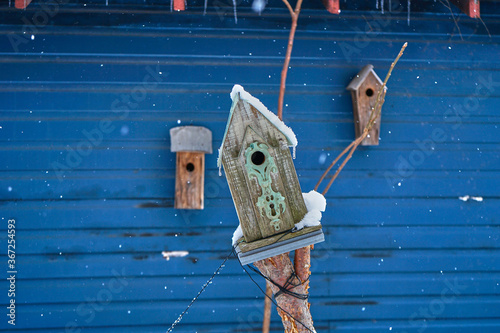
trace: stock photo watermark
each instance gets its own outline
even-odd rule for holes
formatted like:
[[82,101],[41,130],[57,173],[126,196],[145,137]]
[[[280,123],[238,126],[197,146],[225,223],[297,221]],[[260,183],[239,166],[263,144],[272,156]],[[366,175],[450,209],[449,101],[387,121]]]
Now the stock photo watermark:
[[[433,130],[429,137],[422,140],[414,140],[415,147],[407,156],[399,155],[394,167],[395,171],[388,171],[384,172],[384,176],[389,186],[394,190],[396,186],[401,186],[401,182],[410,177],[415,173],[416,169],[424,163],[426,159],[435,153],[435,147],[440,143],[445,142],[450,135],[442,128],[438,127]],[[481,101],[490,97],[500,86],[500,82],[495,82],[491,73],[486,77],[483,76],[479,77],[477,85],[473,94],[465,99],[461,104],[455,104],[443,114],[443,121],[447,124],[453,124],[451,128],[455,131],[460,129],[463,124],[471,115],[471,113],[479,109]]]
[[9,299],[7,309],[7,321],[9,325],[16,326],[16,280],[17,276],[16,255],[16,219],[8,219],[7,224],[7,276],[8,286],[7,295]]
[[51,18],[55,17],[60,12],[60,6],[69,2],[69,0],[50,0],[40,4],[40,8],[33,14],[30,21],[25,16],[21,17],[23,24],[22,28],[23,34],[9,33],[7,37],[15,53],[19,52],[19,47],[20,45],[29,43],[40,30],[48,25]]
[[[445,287],[441,291],[439,296],[433,299],[425,306],[420,307],[419,309],[411,314],[408,320],[409,325],[413,328],[418,328],[417,333],[423,333],[428,327],[428,323],[437,319],[442,315],[445,310],[447,305],[452,304],[467,288],[465,284],[460,284],[456,277],[451,283],[448,279],[444,280]],[[408,333],[407,331],[403,331],[400,333]]]
[[[82,133],[85,138],[77,143],[74,148],[66,146],[66,155],[62,162],[56,161],[52,162],[51,166],[57,177],[61,183],[65,177],[65,171],[69,171],[80,166],[84,158],[90,155],[94,149],[100,146],[103,142],[105,135],[113,132],[116,128],[111,118],[103,118],[98,122],[97,126],[90,130],[83,130]],[[149,90],[155,89],[164,79],[160,70],[160,66],[156,65],[154,69],[150,66],[146,67],[146,72],[141,83],[137,85],[127,94],[122,94],[114,100],[111,105],[111,110],[118,120],[122,121],[127,119],[130,111],[137,109],[139,103],[145,100]]]
[[128,285],[132,277],[125,278],[125,268],[122,268],[121,272],[116,271],[115,269],[111,270],[113,277],[96,293],[94,297],[85,297],[85,302],[80,303],[76,309],[76,312],[79,318],[72,321],[67,322],[65,326],[65,333],[78,333],[82,331],[82,327],[91,324],[96,317],[96,315],[104,310],[106,305],[110,304],[116,296],[123,292]]
[[[338,43],[339,46],[346,60],[351,61],[353,55],[361,55],[374,39],[384,32],[384,29],[391,24],[392,20],[390,16],[381,16],[376,12],[372,12],[370,20],[365,19],[366,23],[363,30],[357,27],[357,26],[353,29],[355,33],[354,37],[352,38],[352,42],[343,41]],[[403,7],[399,1],[396,0],[390,3],[392,13],[397,14],[403,12]]]

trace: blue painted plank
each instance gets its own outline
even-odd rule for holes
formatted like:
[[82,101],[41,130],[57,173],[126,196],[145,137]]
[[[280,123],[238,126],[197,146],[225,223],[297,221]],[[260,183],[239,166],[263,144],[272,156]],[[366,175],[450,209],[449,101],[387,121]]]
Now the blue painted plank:
[[429,315],[428,319],[418,319],[408,318],[407,320],[369,321],[331,321],[330,328],[330,332],[352,332],[373,333],[391,331],[413,333],[425,332],[434,333],[445,332],[472,333],[479,331],[487,333],[492,333],[497,332],[500,327],[498,320],[492,319],[487,319],[483,320],[479,319],[470,320],[466,319],[459,319],[447,320],[439,317],[436,312],[434,315]]
[[[96,86],[123,85],[137,84],[139,88],[155,91],[173,83],[180,85],[209,85],[213,82],[222,82],[228,84],[239,82],[250,87],[261,85],[263,77],[269,81],[265,85],[275,88],[279,83],[281,63],[272,58],[268,60],[264,57],[241,59],[229,62],[219,59],[210,60],[206,58],[186,60],[182,58],[162,59],[160,64],[152,60],[148,63],[133,63],[135,59],[109,58],[104,62],[101,57],[96,57],[90,62],[86,59],[66,59],[63,54],[55,59],[40,57],[29,59],[23,58],[20,63],[17,57],[0,62],[0,82],[3,83],[2,90],[11,90],[17,86],[22,92],[23,86],[42,87],[43,84],[67,84],[66,89],[70,87],[78,88],[87,86],[89,90]],[[485,73],[485,69],[463,70],[468,67],[453,70],[448,67],[439,66],[435,68],[417,68],[407,63],[400,63],[388,84],[391,94],[401,95],[405,93],[413,96],[428,95],[428,87],[433,86],[432,95],[461,95],[465,98],[469,94],[476,94],[479,98],[497,96],[500,76],[496,71]],[[289,73],[290,77],[289,86],[298,86],[307,91],[309,85],[321,91],[327,91],[333,88],[342,91],[359,71],[361,66],[357,65],[345,66],[328,66],[329,61],[318,59],[312,64],[309,56],[307,60],[298,58]],[[388,63],[374,63],[379,74],[383,79],[388,69]],[[185,77],[197,77],[196,83],[183,81]],[[143,99],[141,91],[135,91],[137,97]],[[281,49],[280,45],[274,45],[274,49]],[[458,53],[462,50],[452,50]],[[412,90],[407,89],[411,84]]]
[[[207,178],[206,207],[204,211],[177,210],[173,209],[173,200],[129,200],[45,201],[2,202],[0,206],[0,215],[17,218],[19,230],[56,230],[107,229],[160,228],[167,227],[182,230],[189,228],[224,227],[235,228],[238,222],[232,199],[222,197],[219,186],[226,181],[214,172],[213,178]],[[323,214],[323,224],[329,226],[387,226],[461,226],[482,225],[499,226],[500,204],[499,199],[488,199],[482,202],[471,200],[464,202],[457,197],[448,199],[440,198],[411,198],[407,199],[396,197],[394,198],[333,198],[327,200],[327,210]],[[49,223],[40,223],[38,219],[43,219]],[[380,207],[387,207],[389,210],[381,210]],[[212,218],[202,218],[208,215]],[[140,226],[136,221],[141,221]]]
[[[105,86],[98,90],[89,89],[80,91],[66,89],[63,93],[57,90],[54,84],[47,82],[43,84],[54,88],[49,91],[30,91],[28,84],[19,85],[19,90],[5,92],[0,89],[0,96],[5,102],[0,106],[0,110],[9,112],[2,115],[7,119],[13,117],[19,120],[41,121],[68,116],[74,119],[92,118],[99,120],[110,115],[110,108],[115,99],[120,100],[120,93],[129,94],[134,87],[128,85],[111,87]],[[165,84],[161,87],[161,91],[148,91],[148,103],[142,103],[139,111],[131,107],[129,114],[130,119],[145,119],[159,117],[187,121],[202,110],[209,112],[218,120],[225,121],[230,103],[229,93],[234,83],[243,84],[253,95],[257,97],[271,110],[277,110],[278,85],[266,87],[249,85],[240,80],[222,85],[198,85],[190,89],[190,99],[183,98],[183,91],[177,86]],[[395,115],[416,121],[422,117],[435,117],[431,121],[445,121],[446,116],[456,121],[457,116],[451,107],[462,107],[462,112],[466,112],[464,103],[468,102],[468,97],[476,97],[480,107],[467,117],[463,117],[461,121],[468,122],[487,116],[498,117],[495,107],[499,104],[498,94],[487,94],[483,89],[476,93],[476,87],[467,89],[466,96],[458,96],[452,91],[437,96],[427,95],[414,104],[412,95],[398,93],[389,84],[390,90],[387,95],[383,110],[383,124]],[[334,82],[325,89],[312,91],[291,87],[293,94],[286,96],[287,106],[284,113],[285,121],[296,119],[303,121],[311,121],[316,120],[342,122],[352,121],[352,106],[351,97],[344,85],[339,85]],[[301,107],[305,99],[314,101],[315,109],[305,112]],[[75,100],[86,101],[68,109],[68,101]],[[38,103],[32,103],[32,96],[36,96]],[[412,107],[401,107],[401,105],[411,105]]]
[[[175,154],[170,151],[170,140],[151,142],[147,144],[127,141],[123,142],[108,142],[100,145],[92,146],[84,136],[85,141],[84,146],[74,142],[60,143],[55,142],[49,146],[44,143],[36,143],[20,142],[0,144],[0,156],[4,156],[4,168],[11,171],[52,170],[60,163],[64,165],[72,164],[74,170],[93,170],[97,168],[102,170],[131,169],[151,170],[160,169],[168,173],[175,172]],[[463,144],[448,144],[436,143],[426,139],[419,139],[417,143],[409,144],[398,144],[392,141],[386,141],[385,136],[380,147],[359,148],[344,170],[357,170],[370,171],[390,170],[393,166],[410,160],[418,163],[418,170],[451,170],[473,171],[478,169],[492,171],[500,170],[500,157],[498,153],[498,144]],[[303,145],[313,142],[308,140],[297,148],[297,157],[294,162],[297,170],[318,170],[318,177],[329,164],[344,148],[343,146],[329,146],[322,148],[313,146],[309,147]],[[208,169],[216,165],[217,150],[221,143],[217,140],[213,143],[214,154],[205,156],[205,163]],[[114,163],[103,164],[102,161],[120,161],[119,165]],[[130,127],[124,124],[123,131],[130,131]],[[95,136],[94,140],[99,140],[100,136]],[[123,155],[129,158],[123,160]]]
[[[438,273],[378,274],[369,275],[361,274],[311,275],[310,292],[312,297],[325,296],[351,298],[377,298],[390,296],[399,297],[417,296],[438,297],[444,289],[454,289],[463,296],[500,295],[500,288],[498,284],[500,273],[460,273],[450,272],[442,274]],[[91,279],[84,278],[45,280],[38,279],[26,280],[19,280],[17,284],[18,289],[17,298],[19,303],[33,304],[42,303],[48,304],[71,303],[78,303],[89,295],[97,295],[102,288],[114,288],[113,275],[109,276],[97,276]],[[126,302],[132,304],[137,301],[174,301],[181,300],[190,301],[193,296],[197,294],[203,284],[208,280],[209,276],[190,276],[185,279],[174,276],[153,276],[151,277],[127,277],[123,291],[113,296],[114,301]],[[215,278],[203,294],[203,299],[211,299],[217,302],[222,302],[228,299],[252,299],[259,293],[255,286],[242,271],[239,275],[227,275],[223,272]],[[8,289],[7,281],[0,281],[0,287]],[[258,279],[259,283],[263,286],[262,279]],[[54,290],[60,290],[55,296]],[[41,282],[45,288],[40,289]]]
[[[0,137],[1,141],[37,141],[37,137],[53,141],[62,138],[66,141],[73,141],[92,146],[105,146],[108,141],[166,140],[170,128],[177,126],[175,118],[152,120],[120,120],[121,112],[109,118],[105,116],[96,121],[76,121],[68,125],[64,120],[43,122],[38,121],[6,120],[2,126]],[[449,142],[498,144],[500,129],[496,122],[487,123],[484,117],[483,122],[458,124],[454,121],[446,121],[439,123],[426,122],[414,123],[390,122],[384,124],[383,130],[391,133],[391,138],[397,138],[406,137],[406,142],[410,141],[431,139],[438,143]],[[327,139],[344,140],[354,140],[354,129],[351,121],[343,123],[321,122],[302,122],[292,121],[287,124],[298,133],[303,134],[298,138],[309,142],[315,138],[310,133],[322,133]],[[224,133],[225,121],[213,122],[208,122],[203,115],[192,117],[190,124],[208,127],[213,132],[216,139],[220,141]],[[124,127],[128,128],[128,132],[121,131]]]
[[[174,275],[187,278],[191,275],[199,275],[210,276],[230,251],[229,246],[227,251],[221,252],[193,252],[183,258],[172,259],[167,263],[160,253],[124,254],[81,254],[41,255],[19,256],[18,265],[24,269],[18,275],[19,279],[37,279],[78,277],[89,278],[96,276],[112,276],[113,269],[128,276],[141,276]],[[378,273],[425,272],[499,272],[500,252],[493,250],[413,250],[357,251],[323,250],[318,244],[318,249],[312,253],[312,274]],[[241,274],[241,268],[235,259],[231,259],[224,270],[224,274]]]
[[[223,131],[229,105],[228,93],[234,83],[241,83],[274,111],[276,102],[283,47],[286,43],[289,19],[285,9],[266,11],[262,17],[244,10],[238,26],[211,11],[204,17],[198,7],[184,14],[127,8],[128,22],[116,27],[103,6],[89,15],[73,10],[57,16],[16,52],[8,47],[7,32],[20,33],[23,29],[20,17],[31,14],[39,7],[32,7],[26,12],[1,11],[0,39],[7,48],[0,49],[0,160],[6,161],[0,180],[0,215],[18,218],[20,317],[32,331],[64,331],[64,324],[74,322],[89,332],[164,331],[226,254],[223,239],[229,239],[237,220],[224,178],[216,177],[215,154],[207,157],[206,210],[200,213],[173,210],[173,155],[168,150],[168,129],[181,123],[206,125],[218,133]],[[382,332],[390,329],[412,332],[455,332],[498,332],[498,274],[499,270],[498,223],[498,89],[500,62],[491,55],[498,54],[499,22],[493,11],[482,16],[493,36],[478,22],[460,17],[463,39],[453,34],[454,24],[449,15],[414,14],[409,28],[403,12],[383,15],[366,12],[345,12],[337,18],[320,11],[303,11],[288,79],[285,119],[295,129],[301,143],[296,164],[304,190],[312,188],[326,164],[353,138],[351,100],[345,86],[364,64],[371,62],[382,77],[403,41],[411,43],[391,79],[382,121],[382,146],[360,149],[330,191],[324,222],[327,240],[313,250],[312,309],[318,331]],[[180,331],[219,332],[259,330],[262,313],[262,297],[231,258],[219,283],[212,285]],[[111,116],[116,127],[88,157],[65,170],[61,183],[50,166],[54,161],[65,162],[66,146],[75,148],[85,137],[81,131],[94,129],[100,120]],[[128,95],[143,79],[148,67],[158,65],[166,78],[123,120],[110,112],[113,102],[123,94]],[[114,276],[113,270],[124,274],[129,286],[91,320],[76,309],[101,293]],[[426,321],[413,317],[437,302],[455,277],[464,287],[456,299]],[[419,150],[415,140],[429,139],[438,128],[446,137],[423,162],[414,162]],[[160,252],[163,248],[189,249],[189,256],[165,261]],[[458,117],[455,113],[477,101],[477,110]],[[359,32],[371,25],[387,23],[383,31]],[[463,195],[482,196],[484,201],[460,201]],[[275,311],[272,329],[282,330]],[[91,27],[105,17],[110,26]],[[362,48],[356,39],[362,35],[369,41]],[[348,46],[356,47],[353,53],[345,53]],[[215,147],[221,142],[215,134]]]
[[[19,305],[19,322],[15,327],[24,328],[34,325],[45,327],[60,327],[61,323],[76,322],[80,327],[92,326],[103,326],[132,325],[146,320],[151,325],[167,324],[175,320],[178,313],[184,309],[185,301],[178,302],[136,302],[137,306],[133,307],[126,303],[112,302],[101,307],[101,311],[97,312],[88,304],[84,304],[81,316],[74,312],[74,304],[61,304],[56,307],[48,306],[42,309],[37,305]],[[403,319],[410,318],[416,311],[418,316],[418,309],[428,307],[433,298],[423,297],[421,298],[409,298],[402,301],[392,298],[357,300],[339,299],[330,303],[315,298],[311,298],[311,311],[314,317],[320,320],[341,320],[357,316],[361,320],[369,320],[375,317],[386,320],[394,318]],[[251,311],[262,306],[260,301],[256,305],[243,302],[239,300],[229,300],[223,303],[214,304],[208,300],[199,299],[192,311],[196,311],[196,316],[188,315],[183,319],[183,323],[190,324],[219,323],[236,324],[239,316],[245,317]],[[485,297],[478,298],[465,296],[455,298],[440,311],[439,319],[467,319],[477,317],[488,319],[493,319],[500,314],[499,298]],[[199,318],[205,318],[200,323]]]
[[[161,251],[186,251],[190,252],[211,251],[223,251],[230,248],[230,242],[234,229],[230,227],[206,228],[185,228],[180,229],[174,228],[150,229],[143,228],[137,229],[102,230],[60,231],[54,229],[46,231],[18,231],[16,238],[23,246],[16,252],[20,255],[44,255],[52,257],[56,257],[61,254],[69,255],[115,253],[135,254],[140,258],[142,253],[155,253],[154,256],[160,256]],[[428,250],[469,249],[479,249],[500,250],[500,228],[490,226],[438,227],[427,226],[423,227],[346,227],[324,226],[325,244],[321,247],[326,250],[378,250],[382,251],[403,249],[408,250],[416,250],[424,248]],[[425,241],[433,238],[433,242]]]
[[[4,172],[0,180],[0,198],[11,200],[87,200],[106,199],[112,197],[116,199],[136,199],[159,200],[173,197],[175,184],[174,175],[158,171],[139,170],[135,171],[102,171],[98,173],[91,171],[74,171],[62,168],[50,172],[38,171],[21,177],[19,172]],[[457,198],[466,194],[480,196],[486,198],[498,198],[498,193],[496,189],[500,186],[496,172],[481,171],[471,172],[421,171],[417,169],[396,169],[389,171],[383,171],[366,174],[349,170],[345,170],[336,181],[334,188],[328,194],[328,198],[339,197],[365,197],[369,196],[380,197],[434,197]],[[319,178],[319,172],[303,171],[299,170],[298,174],[302,188],[306,191],[313,189]],[[217,182],[220,186],[220,198],[229,198],[229,191],[226,184]]]
[[[250,52],[255,56],[270,54],[276,57],[283,57],[277,52],[273,52],[276,44],[286,45],[288,30],[278,28],[281,22],[289,26],[289,17],[281,16],[255,22],[256,16],[241,21],[239,26],[231,29],[213,29],[213,25],[221,25],[221,21],[216,18],[210,21],[200,16],[198,21],[201,26],[193,27],[190,33],[185,31],[179,32],[177,27],[170,27],[155,29],[143,28],[139,37],[128,29],[101,29],[83,34],[74,28],[66,28],[66,36],[61,36],[61,29],[54,34],[50,28],[37,32],[38,37],[18,46],[19,52],[46,53],[84,53],[97,54],[101,53],[148,54],[168,54],[175,50],[175,54],[191,55],[196,54],[201,50],[219,55],[248,56]],[[429,20],[415,20],[411,28],[406,26],[406,22],[397,22],[393,19],[388,21],[390,26],[386,30],[390,33],[381,33],[380,31],[364,32],[367,25],[366,17],[361,14],[346,20],[332,20],[323,23],[312,12],[310,17],[303,16],[296,38],[296,47],[293,55],[297,57],[310,56],[311,50],[320,50],[316,47],[308,48],[306,43],[320,45],[331,44],[337,52],[324,52],[329,56],[348,57],[351,61],[367,57],[382,59],[387,58],[388,51],[397,54],[401,45],[390,44],[389,42],[400,40],[427,42],[433,42],[435,47],[408,48],[408,58],[422,58],[440,61],[449,57],[457,58],[471,55],[466,52],[455,53],[444,45],[440,49],[439,44],[449,44],[451,38],[443,34],[424,33],[422,34],[408,33],[411,29],[427,31],[431,29]],[[494,33],[491,39],[477,35],[471,35],[464,31],[467,41],[463,42],[457,37],[451,40],[458,49],[475,47],[477,60],[491,59],[486,52],[491,45],[481,41],[495,42],[499,37]],[[453,28],[453,21],[445,22],[433,21],[434,29]],[[164,20],[170,14],[165,12],[162,16],[162,26],[180,24],[174,20]],[[492,29],[498,29],[498,22],[492,19],[489,23]],[[22,35],[21,27],[11,27],[9,30]],[[217,48],[213,48],[214,39],[225,41]],[[111,36],[116,43],[112,46],[106,43]],[[134,47],[137,43],[137,39],[142,39],[141,48]],[[78,37],[79,43],[72,43],[75,33]],[[334,40],[338,43],[324,43],[329,38]],[[353,40],[361,36],[366,36],[366,40]],[[241,33],[245,26],[253,28]],[[377,44],[381,42],[388,45],[384,48]],[[55,37],[59,39],[60,43],[52,43]],[[355,52],[344,51],[350,46]],[[6,37],[3,44],[10,45]],[[369,46],[370,53],[363,52]],[[206,25],[212,25],[208,30]],[[350,45],[345,47],[342,43]]]
[[[496,333],[500,327],[498,321],[494,319],[484,319],[444,320],[433,318],[430,320],[409,320],[369,321],[321,321],[315,320],[315,327],[318,331],[325,332],[352,332],[375,333],[389,331],[392,326],[392,331],[400,332],[417,333],[423,329],[427,332],[434,333],[446,332],[475,333],[479,330],[485,333]],[[261,319],[262,315],[257,308],[247,318],[243,317],[238,317],[238,321],[231,325],[224,324],[220,325],[203,323],[202,325],[198,324],[186,324],[182,323],[175,328],[175,332],[186,333],[230,333],[250,331],[260,331],[262,327]],[[104,328],[85,328],[84,332],[95,333],[110,333],[121,332],[125,329],[129,332],[140,333],[163,332],[169,327],[170,323],[167,325],[146,325],[108,326]],[[279,332],[283,326],[279,321],[273,320],[271,324],[271,331],[275,331]],[[54,329],[39,329],[38,332],[54,332]],[[17,329],[16,332],[23,333],[28,333],[32,330]]]

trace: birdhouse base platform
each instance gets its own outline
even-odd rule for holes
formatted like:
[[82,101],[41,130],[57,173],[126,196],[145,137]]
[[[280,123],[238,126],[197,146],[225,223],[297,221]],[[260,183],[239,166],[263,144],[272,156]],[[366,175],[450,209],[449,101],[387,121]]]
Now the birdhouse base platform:
[[243,266],[254,262],[285,253],[310,245],[316,244],[324,241],[324,235],[321,226],[307,227],[296,232],[285,234],[280,234],[264,239],[248,243],[243,241],[238,244],[236,250],[240,261]]

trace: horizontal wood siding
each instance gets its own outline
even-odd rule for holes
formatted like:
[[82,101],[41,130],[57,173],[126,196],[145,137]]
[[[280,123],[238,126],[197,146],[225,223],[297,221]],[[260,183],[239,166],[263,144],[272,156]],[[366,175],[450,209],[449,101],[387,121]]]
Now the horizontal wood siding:
[[[128,8],[124,16],[116,6],[110,15],[95,3],[93,8],[67,7],[34,31],[23,27],[22,17],[30,18],[42,7],[34,1],[25,12],[0,7],[0,219],[16,218],[17,228],[16,332],[133,332],[165,332],[231,250],[231,237],[238,221],[225,176],[219,178],[216,161],[231,104],[229,96],[233,84],[240,84],[272,110],[276,110],[281,67],[288,35],[289,16],[279,2],[259,16],[243,7],[236,26],[229,10],[224,17],[212,7],[204,17],[199,6],[182,13]],[[482,11],[483,23],[459,15],[461,37],[447,10],[437,13],[414,13],[408,27],[405,10],[386,14],[345,10],[338,17],[318,8],[308,8],[301,14],[289,73],[283,120],[295,131],[299,142],[295,164],[303,191],[311,190],[328,164],[354,137],[351,95],[345,88],[364,65],[371,64],[382,79],[405,40],[409,45],[389,82],[382,118],[379,147],[360,147],[328,193],[323,225],[326,240],[312,251],[311,309],[317,332],[487,333],[500,331],[500,16],[497,10]],[[174,332],[246,332],[260,331],[264,297],[232,257]],[[205,126],[212,131],[214,154],[206,154],[204,211],[174,210],[176,154],[170,151],[169,129],[181,125]],[[7,267],[5,227],[0,235],[2,267]],[[1,307],[7,306],[8,280],[0,280]],[[188,251],[187,256],[164,259],[162,251]],[[281,322],[273,309],[271,331],[282,331]],[[0,332],[13,331],[2,314]],[[10,41],[15,34],[23,42],[13,45]]]

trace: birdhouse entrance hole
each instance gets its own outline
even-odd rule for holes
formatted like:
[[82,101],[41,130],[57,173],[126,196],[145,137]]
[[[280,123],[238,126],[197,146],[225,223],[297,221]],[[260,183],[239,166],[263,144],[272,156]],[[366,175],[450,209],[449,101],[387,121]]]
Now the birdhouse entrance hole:
[[257,151],[252,154],[251,159],[252,163],[256,165],[262,165],[265,161],[265,155],[261,151]]
[[195,168],[194,164],[192,163],[188,163],[186,166],[186,170],[189,172],[193,172]]
[[369,97],[373,96],[374,92],[372,88],[368,88],[366,91],[366,95]]

